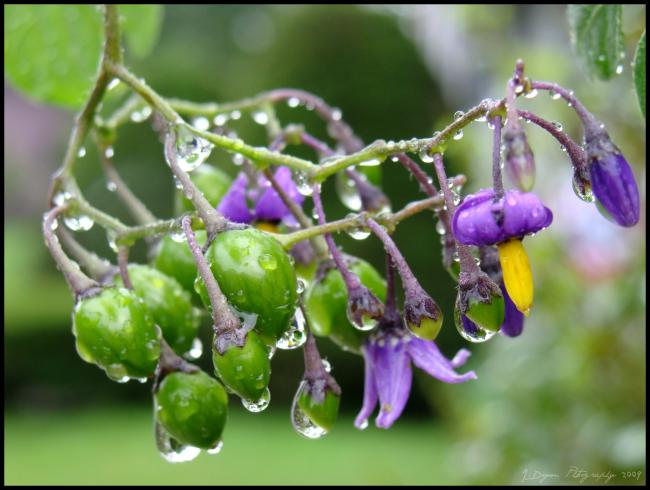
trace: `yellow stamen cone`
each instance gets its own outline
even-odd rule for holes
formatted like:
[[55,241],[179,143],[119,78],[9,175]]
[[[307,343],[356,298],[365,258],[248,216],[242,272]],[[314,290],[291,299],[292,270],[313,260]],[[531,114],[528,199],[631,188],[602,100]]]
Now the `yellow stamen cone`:
[[256,228],[262,231],[274,233],[279,233],[279,229],[277,225],[268,222],[260,221],[255,224]]
[[502,268],[504,284],[508,294],[519,311],[528,316],[533,300],[533,283],[532,272],[530,268],[528,257],[521,240],[517,239],[513,239],[502,243],[498,245],[500,263]]

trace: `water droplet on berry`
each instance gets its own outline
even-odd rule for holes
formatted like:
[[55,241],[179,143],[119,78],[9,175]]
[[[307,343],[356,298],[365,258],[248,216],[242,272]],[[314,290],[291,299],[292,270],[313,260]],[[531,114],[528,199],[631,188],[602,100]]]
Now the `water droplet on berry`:
[[276,343],[276,347],[283,350],[292,350],[301,347],[306,342],[307,338],[305,330],[305,324],[306,322],[301,308],[297,308],[291,328],[285,332],[281,338]]
[[181,443],[172,437],[162,426],[157,420],[155,423],[155,433],[156,445],[162,457],[167,461],[171,463],[177,463],[190,461],[194,459],[199,455],[201,451],[199,448]]
[[216,445],[206,451],[207,453],[211,455],[215,455],[220,453],[223,447],[223,441],[221,440],[219,441],[218,441]]
[[252,400],[242,399],[242,404],[247,410],[251,412],[256,413],[260,412],[266,409],[270,403],[271,395],[270,391],[267,387],[261,397],[257,400]]
[[258,262],[260,266],[264,269],[268,271],[275,270],[278,264],[276,259],[273,255],[264,253],[266,254],[261,254],[258,258]]

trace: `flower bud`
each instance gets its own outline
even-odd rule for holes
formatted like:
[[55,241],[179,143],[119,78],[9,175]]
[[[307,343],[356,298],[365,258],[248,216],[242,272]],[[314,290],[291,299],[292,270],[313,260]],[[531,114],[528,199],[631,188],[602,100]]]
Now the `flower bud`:
[[513,184],[524,192],[528,192],[533,188],[535,180],[535,165],[533,153],[528,143],[524,130],[520,126],[513,128],[507,126],[504,134],[505,150],[505,170],[508,177]]
[[348,298],[347,315],[350,322],[358,329],[363,331],[370,330],[376,326],[379,319],[383,316],[384,310],[384,305],[364,284],[357,287],[353,288],[348,291]]
[[597,199],[619,225],[626,227],[634,226],[639,220],[640,210],[640,201],[638,187],[632,169],[620,151],[611,141],[607,132],[603,129],[585,131],[585,141],[591,182],[593,193]]
[[175,372],[164,377],[155,394],[156,416],[158,420],[169,434],[181,443],[204,449],[211,449],[219,443],[226,422],[228,398],[226,392],[221,384],[202,371],[198,371],[193,373]]
[[404,305],[404,315],[406,324],[410,331],[418,337],[427,340],[434,340],[437,336],[441,328],[443,320],[442,312],[434,300],[422,289],[417,290],[407,289]]

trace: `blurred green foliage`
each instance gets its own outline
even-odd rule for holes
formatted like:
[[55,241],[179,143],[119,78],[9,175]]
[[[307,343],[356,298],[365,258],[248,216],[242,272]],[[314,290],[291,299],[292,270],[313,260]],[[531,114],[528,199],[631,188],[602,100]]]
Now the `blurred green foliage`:
[[[468,346],[473,354],[466,367],[477,372],[479,381],[447,386],[418,372],[404,417],[388,432],[353,430],[350,417],[361,407],[364,362],[324,340],[318,341],[343,389],[341,419],[330,435],[317,442],[302,440],[290,429],[289,407],[303,368],[301,352],[280,352],[273,360],[270,413],[251,415],[232,410],[222,454],[183,465],[168,465],[154,451],[149,388],[138,384],[117,385],[77,356],[70,328],[71,296],[42,243],[39,209],[23,203],[26,195],[46,195],[46,188],[33,186],[28,161],[17,160],[15,150],[6,150],[5,173],[12,177],[8,204],[16,211],[5,215],[5,483],[211,483],[344,484],[521,483],[524,469],[562,475],[551,482],[577,483],[565,475],[572,464],[591,472],[619,472],[645,469],[645,218],[635,230],[617,230],[596,213],[580,218],[587,206],[572,195],[569,207],[559,196],[572,188],[566,154],[545,134],[532,127],[527,132],[537,160],[538,191],[557,215],[555,225],[526,242],[535,276],[536,301],[521,338],[496,337],[486,344]],[[164,95],[196,100],[228,101],[285,85],[310,90],[342,109],[344,117],[365,141],[425,136],[450,121],[455,110],[465,109],[486,97],[500,97],[516,57],[524,57],[529,75],[570,86],[604,123],[633,166],[645,201],[645,135],[628,70],[606,83],[585,81],[570,51],[564,7],[522,6],[437,6],[449,29],[427,43],[455,39],[472,62],[453,55],[433,63],[421,43],[432,30],[387,9],[345,6],[166,6],[159,42],[147,58],[127,57],[131,69]],[[156,134],[147,123],[120,127],[115,148],[115,166],[134,191],[161,219],[173,216],[174,188]],[[425,289],[437,300],[447,318],[438,342],[447,357],[464,345],[450,322],[456,286],[440,264],[440,247],[431,214],[423,213],[399,225],[394,238]],[[467,173],[466,193],[488,185],[492,134],[476,123],[445,153],[450,174]],[[129,223],[130,217],[106,186],[91,142],[78,166],[80,185],[93,204]],[[418,196],[417,185],[399,165],[386,162],[382,167],[384,189],[396,209]],[[566,132],[579,141],[582,132],[570,108],[542,94],[520,105],[562,123]],[[377,240],[356,241],[344,234],[336,238],[347,253],[360,255],[383,272],[383,249]],[[602,233],[595,269],[611,263],[612,270],[595,280],[576,264],[583,243]],[[278,106],[280,120],[303,124],[316,136],[327,139],[323,125],[312,112]],[[457,95],[443,73],[460,65],[473,80],[471,97]],[[78,239],[101,255],[115,259],[103,231],[96,226]],[[251,144],[265,144],[264,129],[245,116],[232,127]],[[637,13],[631,24],[622,9],[626,51],[631,54],[644,28]],[[336,198],[333,180],[324,185],[325,210],[332,220],[349,212]],[[226,153],[215,150],[209,161],[232,176],[238,171]],[[122,84],[112,91],[103,109],[108,112],[126,92]],[[66,136],[64,131],[52,159],[51,173],[62,156]],[[146,262],[146,249],[141,242],[132,252],[133,260]],[[252,473],[249,461],[263,458],[266,466]],[[200,333],[205,346],[211,340],[207,323]],[[314,158],[308,150],[293,147],[294,154]],[[211,373],[209,354],[198,363]],[[587,234],[573,236],[571,229],[589,228]],[[452,104],[442,94],[457,96]]]

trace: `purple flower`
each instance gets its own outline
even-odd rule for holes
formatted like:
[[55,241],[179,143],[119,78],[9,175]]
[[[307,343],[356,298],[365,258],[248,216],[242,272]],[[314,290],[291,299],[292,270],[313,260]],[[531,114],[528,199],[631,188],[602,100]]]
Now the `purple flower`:
[[509,337],[514,337],[518,336],[522,333],[524,324],[525,315],[519,311],[510,297],[503,283],[501,283],[500,287],[504,297],[505,305],[505,316],[504,321],[499,330],[501,333]]
[[632,227],[639,221],[640,209],[639,191],[632,170],[623,155],[619,153],[608,153],[603,158],[592,160],[589,167],[593,194],[618,224],[625,227]]
[[412,379],[411,362],[432,376],[446,383],[460,383],[477,377],[473,370],[463,374],[456,373],[454,369],[463,365],[471,353],[467,349],[460,349],[451,361],[444,356],[433,341],[427,341],[417,338],[402,327],[393,327],[385,328],[381,327],[371,335],[362,348],[365,361],[365,380],[363,406],[355,421],[356,428],[364,428],[378,401],[380,402],[380,411],[376,421],[377,427],[388,429],[399,418],[409,397]]
[[[265,177],[259,176],[255,185],[251,186],[248,176],[241,171],[220,203],[217,210],[230,220],[239,223],[250,223],[257,220],[266,221],[278,221],[292,216],[290,211],[285,205],[280,197]],[[298,191],[296,186],[291,177],[291,170],[286,167],[278,167],[274,175],[276,181],[288,196],[299,205],[303,204],[304,198]]]
[[452,223],[452,231],[458,242],[467,245],[491,245],[505,241],[511,238],[520,238],[528,234],[535,233],[551,224],[553,217],[552,212],[544,206],[538,197],[532,193],[525,193],[515,190],[507,191],[502,199],[494,202],[494,189],[483,189],[474,194],[467,196],[455,212]]

